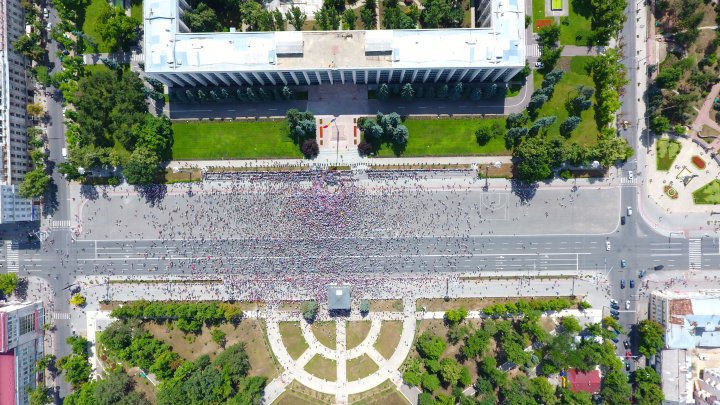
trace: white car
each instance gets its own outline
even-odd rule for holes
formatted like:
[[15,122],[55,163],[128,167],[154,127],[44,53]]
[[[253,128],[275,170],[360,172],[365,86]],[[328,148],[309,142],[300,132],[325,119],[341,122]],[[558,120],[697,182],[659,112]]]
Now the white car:
[[538,61],[535,62],[535,67],[538,68],[543,68],[544,66],[544,64],[542,62]]
[[627,215],[630,216],[632,215],[632,208],[633,207],[629,206],[627,208]]
[[52,27],[51,23],[49,22],[48,21],[46,28],[49,32],[50,31]]
[[44,8],[43,11],[43,16],[45,19],[49,18],[49,12],[47,8]]
[[610,241],[606,241],[606,251],[610,251],[611,249],[611,245]]
[[630,308],[630,302],[628,299],[625,304],[626,311],[627,310],[631,309]]
[[617,300],[613,299],[610,300],[611,304],[618,304]]
[[632,181],[634,177],[633,175],[633,171],[628,171],[628,178],[631,182]]

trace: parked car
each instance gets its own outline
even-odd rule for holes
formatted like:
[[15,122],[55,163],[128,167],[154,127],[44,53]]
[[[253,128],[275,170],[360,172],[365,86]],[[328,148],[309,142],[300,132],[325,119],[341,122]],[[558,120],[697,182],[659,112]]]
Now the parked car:
[[634,280],[630,280],[630,288],[634,288],[635,287],[635,283]]
[[50,18],[49,17],[49,12],[47,8],[43,8],[43,17],[46,19]]
[[653,269],[657,271],[658,270],[662,270],[664,267],[664,265],[655,265]]
[[620,284],[622,290],[623,289],[625,288],[625,280],[620,280]]
[[630,344],[629,341],[625,340],[626,341],[623,341],[624,348],[627,350],[631,349],[630,348]]
[[621,221],[620,219],[621,225],[625,225],[626,221],[626,217],[625,216],[621,216]]
[[619,311],[614,309],[611,309],[610,312],[613,315],[619,315]]
[[627,265],[627,263],[625,259],[621,259],[621,268],[625,268]]
[[631,304],[629,300],[627,300],[625,304],[626,311],[627,310],[629,310],[631,305]]
[[611,302],[610,307],[614,309],[619,309],[619,305],[616,303],[612,303]]
[[632,208],[633,207],[629,206],[627,208],[627,215],[630,216],[632,215]]
[[630,364],[629,362],[625,362],[625,369],[626,371],[630,371]]
[[535,63],[535,67],[540,69],[544,67],[544,64],[540,61],[536,61]]

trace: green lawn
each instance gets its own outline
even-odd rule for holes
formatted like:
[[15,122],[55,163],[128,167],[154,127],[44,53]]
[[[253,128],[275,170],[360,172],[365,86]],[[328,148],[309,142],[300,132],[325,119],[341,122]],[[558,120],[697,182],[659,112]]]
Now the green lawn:
[[569,16],[561,18],[561,30],[560,41],[561,45],[576,45],[583,46],[587,45],[592,33],[590,18],[591,10],[583,8],[582,2],[577,0],[570,0],[569,5]]
[[302,334],[299,322],[279,322],[279,328],[282,340],[290,356],[295,360],[299,358],[309,347]]
[[667,139],[659,139],[656,144],[657,158],[657,170],[665,171],[669,170],[672,166],[672,164],[681,149],[681,144],[675,140]]
[[309,361],[305,367],[305,370],[309,373],[315,376],[328,381],[336,381],[337,377],[337,364],[335,360],[325,358],[318,354],[314,354],[316,355]]
[[546,18],[544,13],[545,7],[545,0],[532,0],[532,9],[533,15],[532,13],[533,20],[543,19]]
[[87,7],[85,11],[85,18],[82,27],[82,31],[87,35],[93,39],[98,46],[98,52],[105,53],[110,51],[109,47],[102,39],[98,30],[98,20],[101,13],[107,3],[107,0],[91,0],[91,2]]
[[[480,146],[476,140],[475,133],[481,121],[480,119],[415,119],[409,118],[403,123],[409,128],[409,141],[402,155],[406,157],[415,156],[465,156],[488,155],[510,155],[511,151],[505,148],[505,143],[503,137],[491,139],[485,146]],[[389,157],[396,156],[391,148],[383,145],[376,156]],[[483,119],[483,121],[495,120],[505,122],[504,118]]]
[[[576,94],[577,87],[582,84],[588,87],[594,88],[594,84],[586,69],[587,64],[591,61],[593,57],[577,56],[570,59],[569,64],[569,68],[555,87],[552,98],[539,110],[538,117],[547,116],[557,116],[556,122],[548,128],[548,134],[559,134],[560,123],[569,117],[569,115],[565,107],[565,102]],[[576,142],[582,145],[596,145],[598,132],[594,116],[594,110],[591,106],[591,108],[582,112],[580,125],[573,132],[568,142]],[[536,89],[540,88],[544,76],[536,70],[534,70],[534,85]]]
[[219,159],[289,158],[302,158],[299,147],[295,145],[288,135],[287,125],[284,121],[266,122],[253,122],[244,122],[173,123],[174,136],[173,159],[180,160]]
[[692,193],[695,204],[709,204],[713,205],[720,204],[720,181],[714,180]]
[[348,360],[346,364],[347,370],[347,377],[348,381],[353,381],[361,379],[370,375],[377,371],[379,368],[377,364],[366,354],[360,356],[353,359]]

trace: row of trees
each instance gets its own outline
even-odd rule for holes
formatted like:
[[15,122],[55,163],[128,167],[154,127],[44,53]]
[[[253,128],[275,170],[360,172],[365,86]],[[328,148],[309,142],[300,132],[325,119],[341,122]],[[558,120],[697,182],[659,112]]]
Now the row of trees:
[[281,87],[251,87],[229,88],[210,88],[188,89],[179,89],[170,92],[170,101],[176,101],[193,103],[233,101],[248,102],[277,101],[290,101],[296,99],[296,95],[289,86]]
[[482,311],[485,315],[517,315],[535,311],[545,312],[550,311],[559,311],[570,308],[575,304],[571,301],[564,298],[553,298],[549,299],[537,299],[529,300],[521,299],[514,302],[500,303],[485,307]]
[[225,303],[205,302],[194,303],[174,302],[160,302],[139,300],[113,310],[110,316],[122,320],[151,320],[161,322],[172,321],[177,328],[187,333],[199,333],[203,325],[214,325],[225,322],[237,323],[241,320],[243,313],[234,305]]
[[[28,151],[34,169],[26,173],[18,189],[18,193],[21,197],[29,199],[34,199],[42,197],[50,186],[51,178],[47,171],[47,161],[48,155],[44,148],[44,142],[42,138],[42,130],[37,127],[29,127],[27,131],[28,139]],[[28,104],[28,112],[32,114],[30,110],[31,107],[39,107],[42,111],[42,106],[34,104]]]
[[296,109],[291,109],[287,111],[286,118],[288,124],[289,134],[294,143],[299,146],[301,151],[306,158],[313,158],[317,156],[319,152],[319,146],[316,140],[316,123],[314,115],[310,111],[301,112]]
[[395,113],[385,114],[378,112],[375,118],[361,118],[358,122],[358,126],[362,131],[364,135],[364,139],[358,146],[358,150],[362,155],[366,155],[371,152],[375,152],[384,144],[388,145],[399,155],[405,147],[409,138],[409,132],[406,126],[402,124],[402,120],[399,114]]
[[544,27],[538,31],[539,43],[541,47],[541,54],[539,61],[543,64],[542,71],[549,72],[553,70],[562,53],[563,47],[558,45],[560,37],[560,26],[553,22],[552,24]]
[[381,84],[376,91],[376,98],[383,101],[396,97],[398,97],[405,101],[409,101],[422,98],[429,99],[448,99],[452,101],[457,101],[461,99],[468,99],[474,101],[478,101],[495,97],[498,93],[499,88],[497,84],[493,84],[485,87],[473,86],[459,82],[449,85],[445,83],[441,84],[416,84],[406,83],[402,85],[396,84]]
[[592,77],[595,85],[596,92],[595,117],[598,129],[601,131],[606,128],[613,122],[616,111],[621,107],[620,96],[620,91],[628,82],[625,76],[625,68],[622,62],[622,57],[618,49],[610,48],[603,54],[596,57],[590,65]]
[[[107,165],[123,168],[123,173],[130,184],[153,184],[162,162],[170,159],[173,142],[171,121],[165,116],[155,117],[149,113],[145,101],[147,89],[137,74],[128,70],[94,71],[78,80],[76,89],[73,93],[64,95],[75,107],[75,111],[70,111],[65,115],[70,121],[67,125],[66,135],[69,147],[68,161],[60,165],[60,171],[70,180],[83,178],[82,168],[86,170]],[[121,145],[124,150],[116,149],[115,144]]]

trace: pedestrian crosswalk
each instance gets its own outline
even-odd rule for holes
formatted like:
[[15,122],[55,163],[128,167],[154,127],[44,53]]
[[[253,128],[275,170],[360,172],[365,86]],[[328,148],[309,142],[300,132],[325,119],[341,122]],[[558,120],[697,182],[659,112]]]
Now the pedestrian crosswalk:
[[137,62],[144,62],[144,54],[142,53],[132,53],[131,56],[131,60]]
[[57,229],[68,229],[71,227],[70,222],[70,220],[53,220],[51,224],[51,227]]
[[69,319],[71,318],[71,314],[69,313],[56,312],[52,312],[52,314],[51,314],[53,319]]
[[701,239],[689,239],[689,266],[690,270],[700,269],[702,265],[702,256]]
[[13,241],[5,240],[6,258],[6,266],[8,272],[19,272],[19,258],[18,247],[17,242]]
[[538,44],[530,44],[532,45],[527,45],[527,57],[539,57],[541,56],[540,47]]
[[620,177],[620,183],[621,185],[625,184],[629,185],[634,184],[636,184],[636,178],[634,177],[631,179],[630,179],[626,177]]

